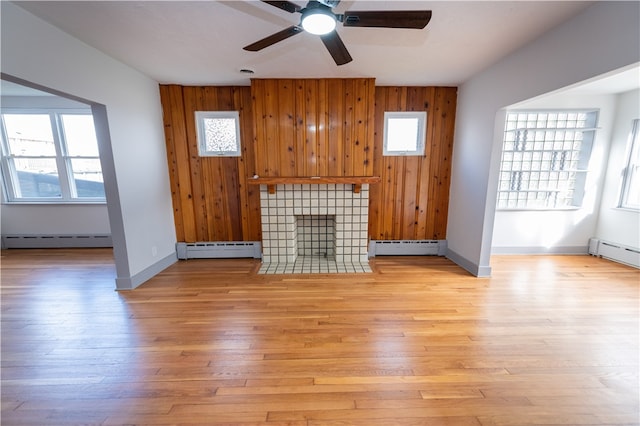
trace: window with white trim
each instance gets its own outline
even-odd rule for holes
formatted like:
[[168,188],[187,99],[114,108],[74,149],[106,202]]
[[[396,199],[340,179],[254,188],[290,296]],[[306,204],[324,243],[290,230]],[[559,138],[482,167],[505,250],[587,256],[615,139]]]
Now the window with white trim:
[[6,202],[44,202],[48,203],[71,202],[105,202],[105,193],[93,117],[89,110],[50,109],[28,110],[5,110],[0,115],[0,128],[2,151],[2,160],[1,165]]
[[598,116],[597,111],[563,111],[507,111],[504,134],[497,202],[497,209],[567,209],[581,207],[583,199],[586,179]]
[[196,120],[198,144],[199,156],[241,156],[239,113],[238,111],[196,111]]
[[620,200],[619,207],[640,210],[640,119],[635,119],[632,124],[632,128],[629,139],[629,143],[627,151],[627,157],[626,166],[623,172],[623,182]]
[[426,111],[419,111],[417,112],[384,112],[384,136],[383,155],[388,156],[419,156],[424,155],[426,127]]

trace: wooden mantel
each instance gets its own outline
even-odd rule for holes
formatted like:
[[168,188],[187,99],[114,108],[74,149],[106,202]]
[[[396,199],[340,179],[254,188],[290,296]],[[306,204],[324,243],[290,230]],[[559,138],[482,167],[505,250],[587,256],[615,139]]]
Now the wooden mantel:
[[359,193],[361,189],[362,184],[368,184],[380,182],[380,177],[374,176],[320,176],[316,177],[254,177],[248,179],[248,184],[253,185],[267,185],[268,192],[273,195],[276,191],[276,185],[281,184],[353,184],[353,193]]

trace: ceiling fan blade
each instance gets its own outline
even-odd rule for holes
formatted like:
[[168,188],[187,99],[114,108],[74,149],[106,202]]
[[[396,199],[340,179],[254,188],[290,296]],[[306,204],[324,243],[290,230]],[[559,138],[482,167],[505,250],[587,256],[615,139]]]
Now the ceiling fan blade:
[[270,46],[276,43],[303,32],[302,28],[298,26],[292,26],[273,34],[258,41],[246,46],[242,49],[249,51],[258,51]]
[[323,43],[331,55],[337,65],[342,65],[352,61],[352,58],[349,53],[346,47],[339,36],[335,30],[327,34],[320,36]]
[[432,11],[348,11],[340,16],[344,26],[353,27],[371,27],[422,29],[430,22]]
[[262,0],[263,2],[288,12],[291,13],[299,12],[302,8],[296,4],[288,1],[270,1]]

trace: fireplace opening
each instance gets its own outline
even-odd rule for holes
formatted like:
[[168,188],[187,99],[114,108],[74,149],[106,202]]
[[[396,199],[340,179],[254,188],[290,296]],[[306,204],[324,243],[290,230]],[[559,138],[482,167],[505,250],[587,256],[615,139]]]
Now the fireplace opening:
[[297,252],[298,256],[311,257],[318,257],[330,260],[335,260],[335,248],[336,244],[335,233],[335,216],[331,215],[304,215],[300,216],[296,216],[297,246]]

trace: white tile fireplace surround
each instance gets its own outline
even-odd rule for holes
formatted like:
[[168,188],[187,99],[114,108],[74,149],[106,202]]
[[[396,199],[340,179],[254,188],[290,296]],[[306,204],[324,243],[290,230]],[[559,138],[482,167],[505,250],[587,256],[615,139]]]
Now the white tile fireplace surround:
[[368,210],[369,184],[363,184],[358,192],[354,192],[352,184],[280,184],[275,186],[275,192],[271,194],[266,185],[260,185],[263,263],[259,273],[330,273],[371,272],[368,262]]

